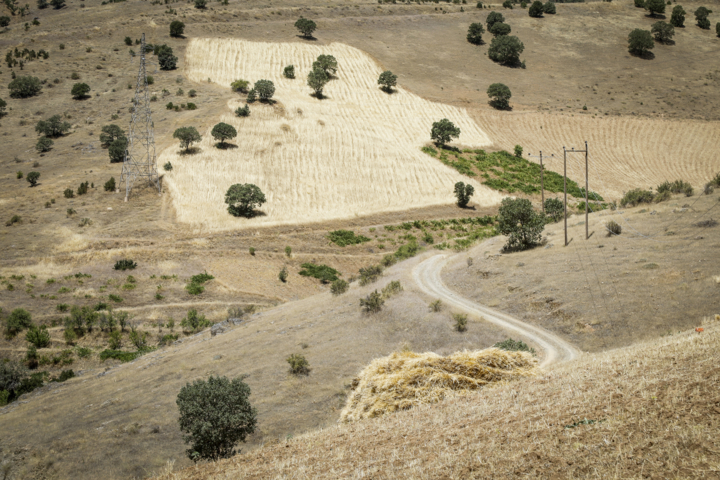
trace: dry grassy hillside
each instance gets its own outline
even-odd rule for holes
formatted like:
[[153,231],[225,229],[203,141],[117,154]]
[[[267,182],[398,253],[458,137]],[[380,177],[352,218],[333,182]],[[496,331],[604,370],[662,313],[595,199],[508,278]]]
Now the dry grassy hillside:
[[583,478],[587,477],[640,478],[716,478],[720,467],[720,455],[715,446],[720,427],[720,401],[715,387],[720,380],[717,357],[720,328],[716,321],[700,333],[690,330],[662,339],[600,354],[590,354],[579,360],[558,366],[535,378],[516,381],[436,405],[425,406],[371,420],[365,420],[321,430],[229,459],[158,476],[166,480],[238,478],[464,478]]

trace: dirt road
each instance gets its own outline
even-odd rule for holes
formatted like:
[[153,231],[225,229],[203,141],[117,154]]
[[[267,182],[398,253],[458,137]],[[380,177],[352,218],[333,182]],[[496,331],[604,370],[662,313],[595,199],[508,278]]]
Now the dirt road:
[[483,318],[487,321],[495,324],[540,346],[544,351],[545,356],[540,365],[545,366],[562,361],[572,360],[580,354],[579,350],[554,334],[543,329],[526,323],[488,307],[478,304],[459,295],[446,287],[441,278],[440,273],[450,257],[446,255],[435,255],[418,264],[413,270],[413,279],[422,291],[435,298],[439,298],[445,303],[473,315]]

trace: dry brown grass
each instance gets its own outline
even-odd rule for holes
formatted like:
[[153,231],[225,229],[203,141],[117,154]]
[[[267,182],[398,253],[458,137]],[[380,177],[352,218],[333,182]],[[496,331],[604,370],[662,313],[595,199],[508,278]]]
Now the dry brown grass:
[[[196,154],[181,155],[176,145],[165,150],[158,160],[159,166],[170,160],[175,168],[164,176],[180,221],[203,226],[211,230],[225,230],[248,226],[307,223],[360,216],[415,207],[454,203],[453,185],[460,180],[472,183],[477,188],[472,202],[484,206],[497,204],[502,196],[424,155],[419,148],[429,141],[432,122],[449,117],[461,130],[459,144],[481,147],[491,142],[463,109],[427,101],[400,87],[391,95],[379,90],[377,79],[382,70],[366,53],[346,45],[335,43],[323,46],[294,43],[264,43],[230,39],[192,39],[188,45],[186,73],[195,83],[210,80],[229,89],[231,81],[269,79],[275,83],[275,106],[253,102],[250,117],[238,118],[231,113],[246,99],[229,100],[227,113],[217,119],[237,127],[236,149],[218,150],[208,128]],[[261,209],[264,215],[248,220],[229,215],[223,198],[228,187],[235,183],[255,183],[266,194],[267,202]],[[320,54],[335,55],[339,66],[336,78],[327,85],[322,101],[312,96],[305,79],[313,63]],[[295,64],[296,79],[282,77],[283,67]]]
[[470,395],[389,415],[309,433],[280,445],[265,448],[221,462],[196,466],[176,473],[161,475],[161,479],[184,480],[232,478],[450,478],[581,478],[585,477],[620,478],[717,478],[720,467],[720,454],[715,446],[720,427],[720,407],[716,387],[720,379],[717,345],[720,340],[720,329],[716,322],[701,333],[692,331],[619,350],[590,355],[555,368],[537,377],[482,390]]
[[492,383],[503,382],[535,374],[537,361],[530,353],[520,352],[509,352],[495,348],[471,352],[467,351],[457,352],[446,357],[430,352],[420,354],[405,350],[386,357],[377,359],[365,368],[353,382],[353,390],[349,395],[346,405],[340,415],[340,421],[349,422],[367,418],[372,418],[426,404],[435,403],[458,394],[465,394]]

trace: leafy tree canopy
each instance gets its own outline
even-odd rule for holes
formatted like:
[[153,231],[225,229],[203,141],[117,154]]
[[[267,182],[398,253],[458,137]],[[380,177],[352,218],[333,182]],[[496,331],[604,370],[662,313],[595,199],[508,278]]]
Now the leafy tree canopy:
[[39,121],[36,125],[35,129],[38,134],[53,138],[61,136],[69,131],[71,127],[70,123],[62,121],[60,115],[55,115],[44,121]]
[[123,162],[125,157],[125,150],[126,152],[128,141],[124,136],[118,138],[108,145],[108,153],[111,163]]
[[179,37],[183,35],[184,33],[185,24],[178,20],[176,20],[170,23],[170,36],[173,37]]
[[658,21],[652,25],[651,29],[651,33],[654,34],[655,40],[661,43],[669,43],[674,35],[674,27],[670,24],[663,21]]
[[516,36],[502,35],[493,39],[488,50],[488,56],[494,61],[504,65],[514,65],[519,63],[519,55],[524,51],[524,45]]
[[36,144],[36,150],[41,153],[49,151],[54,143],[50,138],[44,136],[40,138],[39,138]]
[[190,149],[191,144],[202,140],[201,136],[195,127],[179,127],[173,134],[173,138],[179,139],[181,147],[186,149],[186,151]]
[[655,16],[658,14],[663,14],[665,11],[665,7],[666,5],[664,0],[645,0],[645,9],[649,12],[651,16]]
[[125,137],[123,129],[117,125],[113,124],[109,124],[111,125],[106,125],[101,128],[101,133],[99,137],[100,140],[103,145],[108,145],[117,139],[123,137]]
[[227,190],[224,203],[228,204],[228,212],[234,216],[241,216],[249,218],[255,215],[254,210],[266,202],[265,194],[254,184],[234,184]]
[[686,13],[681,5],[677,5],[673,8],[671,16],[670,23],[673,27],[678,28],[684,27],[685,16],[687,12]]
[[259,80],[255,83],[254,88],[255,92],[261,100],[267,100],[271,99],[275,92],[275,87],[272,81],[262,79],[264,80]]
[[335,75],[337,71],[338,65],[337,61],[334,56],[330,55],[320,55],[317,59],[312,66],[313,70],[317,68],[323,69],[329,76]]
[[468,27],[468,32],[466,38],[469,43],[476,45],[480,45],[484,42],[482,40],[482,35],[485,30],[482,23],[473,23]]
[[37,95],[41,92],[42,88],[41,82],[37,77],[27,76],[19,76],[11,81],[7,88],[10,90],[10,96],[14,98],[26,98]]
[[313,90],[316,97],[322,98],[323,94],[323,90],[325,86],[329,81],[329,77],[325,70],[319,68],[315,68],[308,75],[307,83]]
[[511,32],[511,28],[507,23],[498,22],[493,25],[488,31],[495,37],[506,35],[509,35]]
[[654,46],[653,38],[650,31],[639,29],[635,29],[629,34],[628,41],[628,49],[630,53],[640,56],[646,55]]
[[73,85],[71,92],[73,98],[78,99],[86,98],[91,89],[86,83],[77,83]]
[[397,82],[397,75],[395,75],[389,70],[381,73],[378,80],[378,84],[381,85],[381,88],[386,91],[390,91],[394,87],[396,86]]
[[314,21],[302,17],[296,21],[294,25],[300,32],[304,37],[308,38],[312,38],[313,34],[317,27]]
[[504,17],[501,13],[493,11],[488,14],[488,15],[486,19],[486,22],[488,30],[496,23],[503,23],[504,21]]
[[457,200],[457,205],[462,208],[465,208],[468,204],[471,197],[474,193],[474,187],[468,183],[467,185],[462,182],[457,182],[454,187],[454,194]]
[[501,234],[509,236],[504,249],[511,251],[527,249],[537,245],[541,242],[541,235],[545,222],[542,215],[534,211],[530,200],[526,199],[522,199],[504,198],[499,209],[498,220],[498,230]]
[[220,141],[221,146],[225,146],[225,140],[236,137],[237,133],[236,129],[232,126],[226,123],[220,122],[213,127],[211,134],[215,139]]
[[535,0],[530,7],[528,11],[530,17],[536,17],[534,18],[542,17],[544,12],[544,7],[541,1],[537,0]]
[[509,100],[512,95],[510,89],[505,85],[501,83],[495,83],[490,85],[487,91],[488,96],[491,98],[491,105],[498,109],[509,109]]
[[555,2],[551,0],[549,0],[544,4],[543,9],[544,13],[549,14],[556,14],[556,9]]
[[437,145],[445,145],[453,138],[459,137],[460,133],[460,129],[453,124],[452,122],[445,118],[433,123],[431,131],[431,138]]

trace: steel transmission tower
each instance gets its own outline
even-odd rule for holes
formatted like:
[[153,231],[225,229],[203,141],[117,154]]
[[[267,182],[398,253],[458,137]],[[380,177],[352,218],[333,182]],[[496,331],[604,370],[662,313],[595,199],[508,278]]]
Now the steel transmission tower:
[[146,53],[145,34],[142,34],[140,57],[140,63],[133,103],[133,109],[128,136],[128,142],[123,163],[120,183],[125,182],[125,201],[127,202],[131,191],[136,182],[146,176],[148,180],[160,193],[161,189],[156,162],[154,136],[154,125],[151,118],[151,112],[146,70]]

